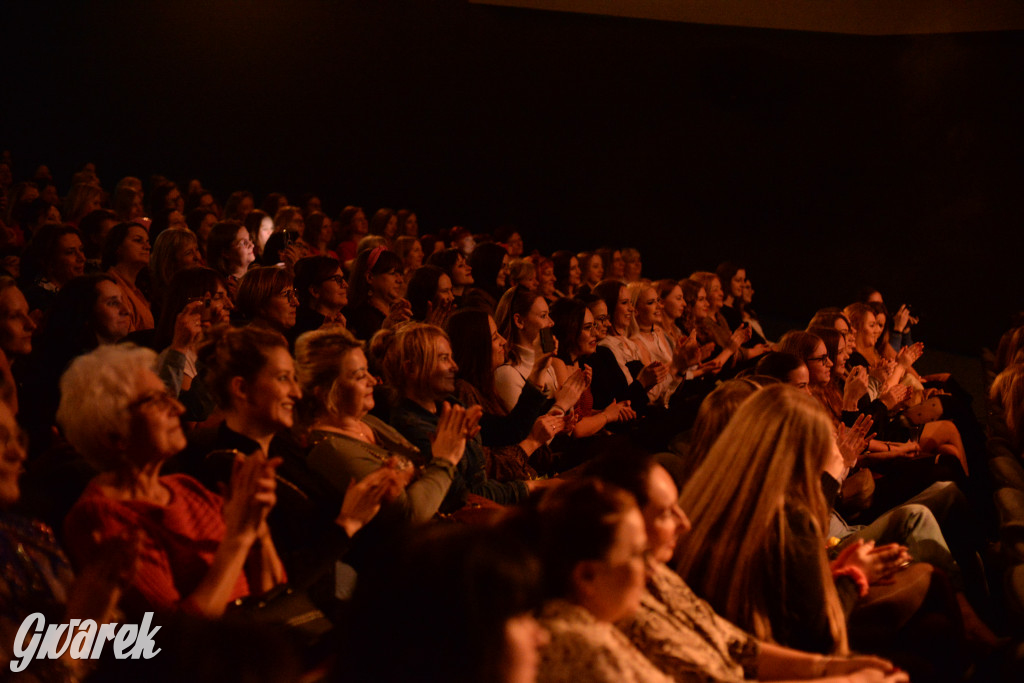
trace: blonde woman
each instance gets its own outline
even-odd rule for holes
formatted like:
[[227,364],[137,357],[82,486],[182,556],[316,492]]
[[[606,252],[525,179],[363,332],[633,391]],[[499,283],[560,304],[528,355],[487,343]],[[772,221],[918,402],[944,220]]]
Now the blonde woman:
[[[343,327],[336,325],[303,334],[296,343],[296,372],[303,396],[299,411],[310,432],[311,449],[306,459],[310,466],[341,495],[355,482],[382,468],[394,468],[406,481],[413,473],[409,459],[419,459],[420,451],[393,427],[369,414],[375,403],[373,389],[378,381],[369,370],[362,343]],[[437,511],[449,488],[465,447],[466,434],[475,424],[462,407],[443,404],[436,435],[431,445],[431,456],[413,482],[385,505],[384,517],[399,517],[418,522],[428,521]]]

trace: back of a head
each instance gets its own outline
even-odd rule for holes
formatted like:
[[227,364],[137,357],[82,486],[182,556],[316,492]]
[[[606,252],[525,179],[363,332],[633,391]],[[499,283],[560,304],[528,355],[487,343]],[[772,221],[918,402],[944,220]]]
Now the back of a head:
[[497,277],[503,266],[504,259],[507,254],[506,248],[497,243],[490,242],[479,244],[470,255],[468,262],[472,269],[475,284],[497,298],[501,293],[497,284]]
[[413,319],[419,321],[425,320],[428,311],[428,306],[433,300],[437,292],[439,279],[445,274],[442,269],[432,265],[424,265],[414,271],[407,284],[406,297],[411,306]]
[[479,391],[486,395],[493,392],[492,350],[490,340],[489,316],[487,312],[479,309],[461,309],[452,314],[447,321],[446,328],[451,344],[453,358],[458,366],[458,377],[470,383]]
[[397,548],[371,570],[362,574],[353,599],[349,633],[345,634],[341,664],[335,680],[397,683],[411,680],[444,683],[465,683],[503,680],[506,622],[539,606],[540,564],[511,526],[485,527],[450,525],[421,530],[393,546]]
[[724,382],[707,396],[701,403],[693,429],[690,447],[685,460],[686,480],[703,463],[715,442],[741,404],[760,388],[758,384],[746,379],[733,379]]
[[842,319],[849,323],[842,309],[833,307],[818,310],[811,319],[808,324],[807,329],[809,330],[813,327],[835,327],[835,320]]
[[769,352],[763,356],[758,362],[755,369],[756,374],[772,377],[783,383],[789,381],[789,377],[790,373],[805,365],[801,359],[792,353],[776,352]]
[[536,506],[536,524],[537,544],[545,572],[545,591],[548,598],[565,598],[571,595],[573,569],[582,561],[602,559],[613,544],[618,524],[630,510],[636,509],[636,502],[632,495],[617,487],[594,478],[583,478],[570,481],[548,490]]
[[795,356],[805,363],[813,356],[817,345],[823,341],[815,333],[799,330],[792,330],[785,333],[780,340],[778,344],[778,351],[791,354]]

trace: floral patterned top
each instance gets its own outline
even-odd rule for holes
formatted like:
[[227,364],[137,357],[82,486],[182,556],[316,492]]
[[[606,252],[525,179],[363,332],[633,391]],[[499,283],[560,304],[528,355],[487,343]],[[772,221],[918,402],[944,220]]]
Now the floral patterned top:
[[663,563],[651,562],[648,568],[647,588],[641,600],[641,607],[635,615],[617,624],[634,646],[662,671],[679,681],[694,682],[698,681],[733,682],[756,678],[759,647],[755,638],[716,614],[710,605],[695,594],[678,575]]
[[551,641],[543,650],[537,679],[538,683],[670,683],[672,679],[663,673],[650,661],[611,623],[599,621],[585,608],[563,600],[551,600],[542,607],[539,621],[549,631]]

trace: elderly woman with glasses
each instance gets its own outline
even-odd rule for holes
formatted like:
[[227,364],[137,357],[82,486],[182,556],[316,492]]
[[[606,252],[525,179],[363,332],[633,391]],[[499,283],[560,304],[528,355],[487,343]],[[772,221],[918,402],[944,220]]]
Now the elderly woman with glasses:
[[277,464],[260,454],[236,463],[226,499],[202,487],[199,482],[185,475],[162,475],[163,464],[187,445],[179,418],[182,408],[152,370],[156,355],[150,350],[121,346],[105,346],[75,360],[61,379],[62,400],[56,417],[70,443],[100,474],[93,480],[67,516],[65,528],[70,553],[78,562],[92,560],[101,548],[97,539],[125,534],[142,536],[139,558],[122,602],[126,610],[178,609],[209,617],[221,616],[229,602],[245,595],[264,592],[285,580],[284,571],[264,520],[276,501],[274,471]]

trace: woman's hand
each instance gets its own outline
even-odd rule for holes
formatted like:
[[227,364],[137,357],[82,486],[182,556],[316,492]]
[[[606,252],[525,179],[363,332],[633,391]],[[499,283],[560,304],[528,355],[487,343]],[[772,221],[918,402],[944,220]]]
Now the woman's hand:
[[431,444],[431,450],[434,457],[444,460],[454,465],[458,465],[464,455],[466,444],[466,440],[475,434],[482,411],[478,406],[468,409],[458,405],[451,406],[448,402],[443,402],[437,428]]
[[[295,265],[303,256],[302,250],[298,247],[296,243],[293,243],[279,251],[279,260],[284,263],[287,270],[293,271]],[[305,250],[308,255],[308,248]]]
[[906,305],[907,304],[902,304],[898,310],[894,313],[892,318],[893,326],[893,331],[897,333],[903,333],[905,330],[910,320],[910,312]]
[[897,670],[894,664],[888,660],[873,655],[857,655],[845,657],[828,657],[825,665],[824,676],[838,676],[853,673],[863,669],[874,669],[882,673],[890,673]]
[[834,570],[852,567],[861,570],[870,585],[888,581],[899,569],[909,563],[911,559],[906,547],[894,543],[876,548],[874,541],[865,541],[858,539],[842,551],[839,555],[830,565]]
[[869,378],[867,367],[862,366],[855,366],[848,374],[845,382],[843,398],[843,410],[856,410],[860,399],[868,392]]
[[845,466],[851,468],[855,466],[860,456],[866,449],[873,435],[869,435],[868,432],[873,424],[873,418],[862,414],[856,420],[853,426],[849,428],[840,422],[837,432],[837,445],[842,456]]
[[897,354],[896,359],[897,363],[908,371],[913,365],[923,354],[924,346],[923,342],[918,342],[912,345],[902,347]]
[[391,304],[389,312],[382,325],[383,329],[391,328],[408,320],[412,317],[411,305],[407,299],[400,299]]
[[564,415],[557,415],[546,414],[537,418],[534,423],[528,438],[537,444],[537,446],[548,443],[558,434],[563,430],[565,423]]
[[228,535],[250,542],[267,533],[264,522],[270,510],[276,502],[276,482],[274,476],[277,465],[281,462],[280,458],[268,459],[260,450],[247,457],[240,453],[236,454],[227,497],[222,511]]
[[849,683],[909,683],[909,677],[907,673],[899,669],[891,662],[885,659],[869,655],[858,655],[846,657],[838,657],[834,656],[826,657],[821,677],[845,677]]
[[[589,384],[589,376],[586,370],[582,368],[576,368],[554,392],[555,406],[567,414],[577,403]],[[533,372],[529,377],[533,378]],[[530,383],[534,383],[532,379]]]
[[878,362],[870,366],[869,371],[870,376],[873,377],[884,387],[892,386],[895,382],[891,382],[897,364],[893,361],[881,357]]
[[626,401],[619,403],[613,400],[602,412],[606,419],[608,424],[636,419],[636,412],[630,406],[630,402]]
[[742,325],[734,331],[730,337],[726,348],[734,353],[736,353],[740,348],[745,343],[752,337],[752,331],[749,325]]
[[694,379],[698,378],[706,374],[717,374],[722,369],[723,365],[722,361],[715,359],[701,363],[698,367],[693,370],[692,375]]
[[703,350],[696,337],[696,329],[693,329],[687,337],[680,337],[675,347],[673,355],[673,362],[677,369],[681,372],[692,366],[699,364],[707,356],[702,353]]
[[745,349],[744,354],[746,359],[753,359],[772,351],[772,345],[768,343],[760,343],[749,349]]
[[884,392],[879,398],[886,406],[889,410],[893,410],[897,406],[908,398],[912,391],[910,386],[902,384],[897,384]]
[[436,299],[427,303],[427,309],[424,322],[428,324],[432,324],[445,329],[454,306],[454,299],[440,301]]
[[554,362],[557,351],[557,341],[556,339],[555,347],[551,352],[547,353],[540,351],[538,347],[533,368],[526,379],[537,388],[542,390],[545,385],[544,375]]
[[412,481],[416,473],[416,469],[412,461],[405,457],[400,455],[393,455],[384,460],[384,466],[395,473],[394,484],[389,490],[385,496],[385,502],[392,502],[398,498],[404,490]]
[[350,538],[374,517],[380,509],[382,500],[387,493],[397,485],[398,472],[388,467],[382,467],[357,482],[354,477],[349,483],[342,505],[341,510],[335,522],[344,529]]
[[889,672],[884,672],[878,669],[870,668],[865,668],[847,675],[847,679],[848,683],[910,683],[910,678],[908,673],[899,669],[894,669]]
[[200,300],[188,303],[176,317],[171,348],[182,353],[194,348],[198,343],[202,334],[202,311],[205,306],[205,302]]
[[650,389],[655,386],[669,376],[670,368],[660,361],[654,361],[643,368],[638,374],[637,379],[645,389]]

